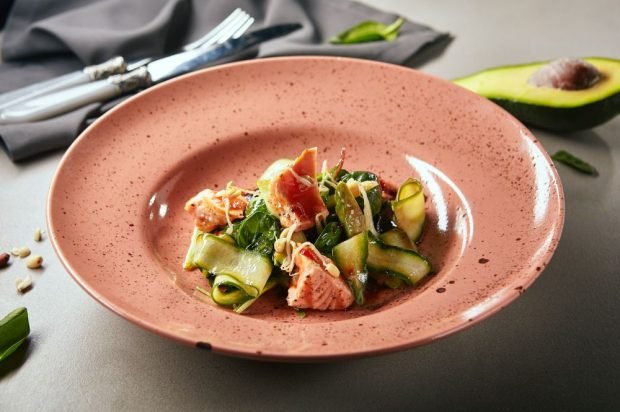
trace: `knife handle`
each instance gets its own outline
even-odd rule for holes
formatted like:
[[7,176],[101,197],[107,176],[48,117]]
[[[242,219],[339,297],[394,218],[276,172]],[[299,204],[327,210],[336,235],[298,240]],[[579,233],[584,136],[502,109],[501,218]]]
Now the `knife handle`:
[[31,85],[1,94],[0,95],[0,109],[15,105],[30,99],[59,90],[65,89],[98,80],[105,78],[114,74],[123,73],[127,70],[127,62],[120,56],[111,59],[100,64],[88,66],[83,69],[44,81],[35,83]]
[[92,103],[105,101],[125,93],[150,85],[150,77],[146,67],[141,67],[129,73],[112,76],[106,79],[73,87],[37,97],[22,103],[8,107],[0,112],[0,124],[27,122],[43,120],[56,116]]

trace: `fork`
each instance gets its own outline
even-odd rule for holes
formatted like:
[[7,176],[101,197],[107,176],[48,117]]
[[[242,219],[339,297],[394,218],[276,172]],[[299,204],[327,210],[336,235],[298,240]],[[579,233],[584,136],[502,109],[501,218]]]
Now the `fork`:
[[[145,65],[155,59],[151,57],[130,62],[126,62],[123,57],[118,56],[99,64],[88,66],[80,70],[4,93],[0,95],[0,110],[39,96],[45,95],[55,91],[63,90],[68,88],[106,78],[114,74],[119,74],[131,71]],[[238,7],[216,26],[202,37],[182,47],[183,51],[193,50],[198,48],[221,44],[238,32],[244,32],[254,22],[254,18]]]
[[118,96],[140,90],[169,79],[201,68],[238,53],[260,43],[285,35],[302,27],[299,23],[280,24],[271,26],[249,33],[245,33],[253,21],[252,18],[235,31],[229,30],[221,36],[221,44],[203,45],[196,49],[184,51],[154,60],[149,63],[130,72],[110,76],[106,78],[71,87],[33,98],[13,105],[0,110],[0,124],[19,123],[42,120],[65,113],[91,103],[103,102]]

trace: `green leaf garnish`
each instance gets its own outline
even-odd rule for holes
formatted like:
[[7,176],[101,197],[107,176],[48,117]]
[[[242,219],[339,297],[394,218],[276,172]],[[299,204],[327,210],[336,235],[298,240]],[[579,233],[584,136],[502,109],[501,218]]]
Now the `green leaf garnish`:
[[28,336],[30,331],[27,309],[21,306],[10,313],[0,321],[0,362],[10,356],[25,340]]
[[401,27],[405,21],[401,16],[396,21],[389,25],[374,21],[365,21],[360,23],[329,39],[329,42],[333,44],[353,44],[377,41],[392,41],[396,39],[399,33]]
[[306,317],[306,312],[302,310],[298,309],[295,309],[295,311],[298,317],[302,319]]
[[553,155],[552,159],[559,162],[571,167],[583,173],[593,176],[597,176],[598,172],[593,166],[581,159],[564,150],[560,150]]

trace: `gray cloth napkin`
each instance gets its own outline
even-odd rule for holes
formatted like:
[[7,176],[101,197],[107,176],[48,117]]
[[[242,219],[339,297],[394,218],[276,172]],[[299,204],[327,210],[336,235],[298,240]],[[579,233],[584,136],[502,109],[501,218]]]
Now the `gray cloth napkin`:
[[[364,58],[399,64],[404,63],[424,46],[440,39],[446,35],[426,26],[408,21],[402,26],[400,36],[394,42],[376,42],[352,45],[330,45],[327,39],[364,20],[375,20],[387,23],[393,22],[398,15],[382,12],[361,4],[344,0],[147,0],[16,0],[7,20],[3,36],[2,52],[3,62],[0,66],[0,93],[99,63],[119,54],[128,59],[162,55],[179,50],[181,46],[200,37],[219,22],[235,8],[239,6],[257,19],[252,29],[280,23],[301,22],[303,28],[285,37],[262,44],[251,54],[244,54],[243,58],[292,55],[332,55]],[[68,147],[78,134],[100,114],[114,105],[116,101],[105,105],[96,104],[44,121],[0,126],[0,138],[9,157],[14,161],[25,159],[47,151]]]

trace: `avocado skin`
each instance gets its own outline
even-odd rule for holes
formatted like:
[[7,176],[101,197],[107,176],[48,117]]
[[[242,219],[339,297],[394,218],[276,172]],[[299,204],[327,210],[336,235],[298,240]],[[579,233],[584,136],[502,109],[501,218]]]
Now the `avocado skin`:
[[[591,64],[601,72],[604,83],[593,85],[599,90],[588,97],[579,96],[582,90],[568,91],[542,87],[543,92],[528,96],[528,92],[533,86],[528,81],[532,74],[552,62],[544,61],[515,65],[494,67],[466,76],[455,79],[454,83],[491,100],[510,113],[526,125],[556,132],[570,132],[593,128],[610,120],[620,113],[620,60],[606,57],[585,57],[580,59]],[[500,80],[499,91],[492,85]],[[579,102],[570,99],[573,92]],[[482,84],[481,79],[485,81],[491,79],[491,83]],[[504,87],[507,81],[508,89]],[[510,87],[514,88],[512,93]]]
[[562,108],[528,104],[505,99],[492,98],[490,99],[510,113],[526,125],[543,129],[555,132],[571,132],[593,128],[608,121],[620,113],[620,93],[617,93],[604,99],[588,104],[577,107],[567,108]]

